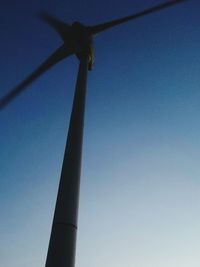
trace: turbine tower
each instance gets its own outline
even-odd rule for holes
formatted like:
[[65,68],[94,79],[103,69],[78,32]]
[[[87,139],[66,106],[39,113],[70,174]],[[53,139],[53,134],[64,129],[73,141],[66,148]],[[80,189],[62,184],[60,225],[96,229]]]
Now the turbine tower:
[[4,108],[21,93],[37,78],[51,67],[63,59],[71,55],[76,55],[79,60],[79,68],[76,85],[67,139],[60,180],[51,233],[46,262],[46,267],[74,267],[75,262],[76,239],[79,196],[80,175],[84,118],[86,90],[87,78],[87,72],[92,69],[94,62],[93,41],[93,37],[97,34],[120,24],[160,10],[185,1],[187,0],[177,0],[164,3],[135,14],[108,22],[93,26],[86,26],[79,22],[75,22],[71,25],[67,24],[52,16],[44,12],[39,14],[40,18],[54,28],[60,36],[63,41],[63,45],[59,48],[31,74],[6,95],[0,99],[0,111]]

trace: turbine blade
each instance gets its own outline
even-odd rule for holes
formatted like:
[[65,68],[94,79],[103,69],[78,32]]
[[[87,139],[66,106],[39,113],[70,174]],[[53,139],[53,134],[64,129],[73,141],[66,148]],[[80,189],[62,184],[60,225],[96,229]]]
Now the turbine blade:
[[69,25],[49,14],[43,11],[41,12],[37,15],[41,20],[45,22],[56,30],[59,34],[62,39],[66,39],[66,34],[68,33],[70,26],[71,25]]
[[34,71],[25,79],[12,90],[10,92],[0,99],[0,110],[1,110],[5,107],[21,93],[26,89],[28,85],[29,85],[36,79],[51,67],[55,64],[59,62],[61,60],[74,53],[75,52],[71,50],[73,49],[67,49],[64,45],[59,48],[46,60]]
[[127,22],[127,21],[135,19],[148,14],[159,11],[163,9],[180,3],[185,1],[187,0],[175,0],[173,1],[169,1],[165,3],[155,6],[138,13],[128,16],[118,19],[108,22],[93,26],[88,27],[88,29],[92,34],[96,34],[123,23]]

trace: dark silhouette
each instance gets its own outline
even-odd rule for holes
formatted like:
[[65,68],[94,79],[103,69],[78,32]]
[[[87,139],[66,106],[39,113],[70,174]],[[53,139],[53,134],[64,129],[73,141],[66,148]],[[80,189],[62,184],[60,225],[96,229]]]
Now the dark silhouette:
[[46,263],[45,267],[74,267],[75,259],[76,238],[79,194],[80,176],[83,133],[85,102],[87,74],[87,69],[91,70],[94,62],[94,56],[92,44],[93,36],[112,27],[128,21],[182,2],[185,0],[178,0],[176,1],[171,1],[143,11],[139,13],[116,20],[101,24],[87,27],[78,22],[73,23],[71,26],[53,17],[46,13],[42,13],[38,16],[46,22],[58,32],[64,43],[61,47],[57,50],[29,76],[24,80],[9,93],[0,100],[0,109],[4,108],[7,104],[23,91],[30,84],[43,73],[59,61],[73,54],[77,56],[80,61],[75,93],[69,128],[59,187],[56,204],[47,257]]

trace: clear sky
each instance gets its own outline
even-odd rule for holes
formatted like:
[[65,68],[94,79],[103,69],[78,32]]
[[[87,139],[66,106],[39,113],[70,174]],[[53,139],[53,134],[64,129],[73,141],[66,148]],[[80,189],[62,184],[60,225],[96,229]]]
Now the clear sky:
[[[97,36],[95,42],[95,66],[93,71],[89,73],[84,139],[76,267],[123,267],[199,267],[200,227],[200,169],[199,165],[200,151],[200,48],[200,1],[190,0],[188,2],[139,19],[120,26]],[[20,96],[0,114],[0,239],[0,267],[43,267],[45,262],[61,166],[78,64],[76,57],[71,57],[53,68],[33,83],[25,93]],[[24,78],[56,49],[62,43],[58,35],[50,28],[35,17],[38,10],[44,9],[69,23],[79,20],[87,25],[91,25],[130,14],[165,1],[151,0],[100,0],[41,0],[30,1],[20,0],[2,0],[0,6],[0,31],[1,35],[0,50],[0,95],[4,94]]]

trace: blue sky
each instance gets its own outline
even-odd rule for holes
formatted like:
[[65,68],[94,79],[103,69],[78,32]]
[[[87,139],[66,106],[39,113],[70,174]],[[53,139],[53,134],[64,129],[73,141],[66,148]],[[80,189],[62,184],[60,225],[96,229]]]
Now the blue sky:
[[[145,17],[115,28],[97,36],[95,42],[95,66],[93,71],[89,73],[84,139],[76,266],[143,267],[199,267],[200,225],[200,171],[199,167],[200,149],[200,93],[199,89],[200,79],[200,34],[199,30],[200,20],[199,14],[200,4],[198,0],[190,0],[183,4]],[[74,56],[57,65],[30,86],[29,89],[0,114],[1,127],[0,134],[0,211],[1,215],[0,232],[0,264],[4,267],[27,267],[44,266],[45,262],[49,238],[71,107],[78,62]],[[0,3],[1,56],[0,67],[1,74],[0,79],[1,95],[8,91],[33,70],[62,43],[54,31],[35,17],[38,10],[44,9],[69,23],[78,20],[90,25],[127,15],[165,1],[141,1],[137,0],[111,1],[82,1],[78,0],[62,1],[15,1],[7,0]]]

